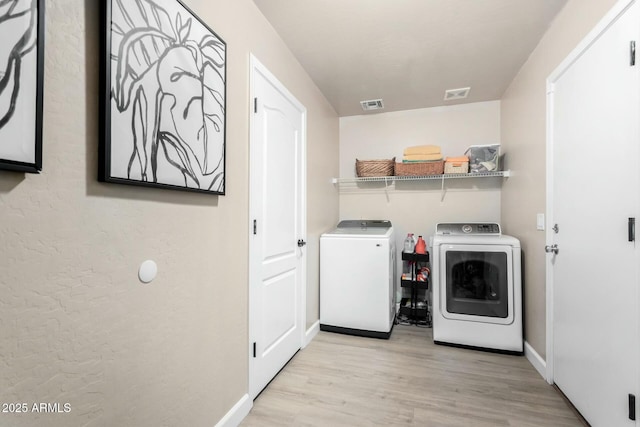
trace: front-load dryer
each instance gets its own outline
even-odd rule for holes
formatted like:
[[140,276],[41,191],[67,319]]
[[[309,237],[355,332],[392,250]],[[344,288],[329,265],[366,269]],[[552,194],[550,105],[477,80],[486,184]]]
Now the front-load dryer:
[[502,234],[499,224],[494,223],[448,223],[437,224],[432,246],[433,318],[433,338],[435,343],[459,346],[517,354],[523,354],[523,317],[520,243],[516,238]]
[[390,221],[382,220],[346,220],[340,222],[334,230],[321,235],[320,242],[320,330],[381,338],[389,338],[393,327],[395,318],[395,242],[393,228]]

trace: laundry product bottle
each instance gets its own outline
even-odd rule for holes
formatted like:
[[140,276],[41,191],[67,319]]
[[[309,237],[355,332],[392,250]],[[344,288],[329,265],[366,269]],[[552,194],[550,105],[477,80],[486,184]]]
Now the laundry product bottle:
[[415,252],[419,254],[425,254],[426,252],[426,243],[422,237],[423,236],[418,236],[418,240],[415,246]]
[[403,261],[403,265],[402,268],[403,268],[401,280],[412,280],[413,276],[412,275],[412,271],[413,263],[409,261]]
[[416,243],[415,239],[412,233],[409,233],[405,239],[403,251],[406,253],[413,253]]

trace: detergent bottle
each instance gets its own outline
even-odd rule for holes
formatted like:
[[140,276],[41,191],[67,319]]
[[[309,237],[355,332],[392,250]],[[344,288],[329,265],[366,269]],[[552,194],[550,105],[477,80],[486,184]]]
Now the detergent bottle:
[[426,243],[422,237],[423,236],[418,236],[418,240],[415,246],[415,253],[421,254],[425,254],[426,252]]
[[409,233],[406,238],[404,244],[403,251],[406,253],[413,253],[416,243],[415,238],[414,238],[412,233]]

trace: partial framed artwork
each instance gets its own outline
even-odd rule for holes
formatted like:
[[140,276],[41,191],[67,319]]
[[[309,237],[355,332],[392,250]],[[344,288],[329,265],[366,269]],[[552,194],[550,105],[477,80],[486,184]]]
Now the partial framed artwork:
[[103,0],[101,54],[101,125],[99,167],[99,181],[201,192],[220,195],[225,195],[226,93],[226,43],[183,3],[179,0]]
[[42,168],[42,144],[44,57],[44,0],[0,0],[0,169],[33,173],[39,173]]

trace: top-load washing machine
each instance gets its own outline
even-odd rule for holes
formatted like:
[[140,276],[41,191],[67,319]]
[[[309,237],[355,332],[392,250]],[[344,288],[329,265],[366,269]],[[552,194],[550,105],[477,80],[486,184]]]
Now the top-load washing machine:
[[523,355],[523,318],[521,268],[521,251],[518,239],[502,234],[498,223],[447,223],[437,224],[432,246],[433,338],[436,343],[470,347]]
[[381,338],[389,338],[395,319],[395,244],[393,228],[390,221],[382,220],[346,220],[340,222],[335,229],[322,235],[320,239],[320,330]]

